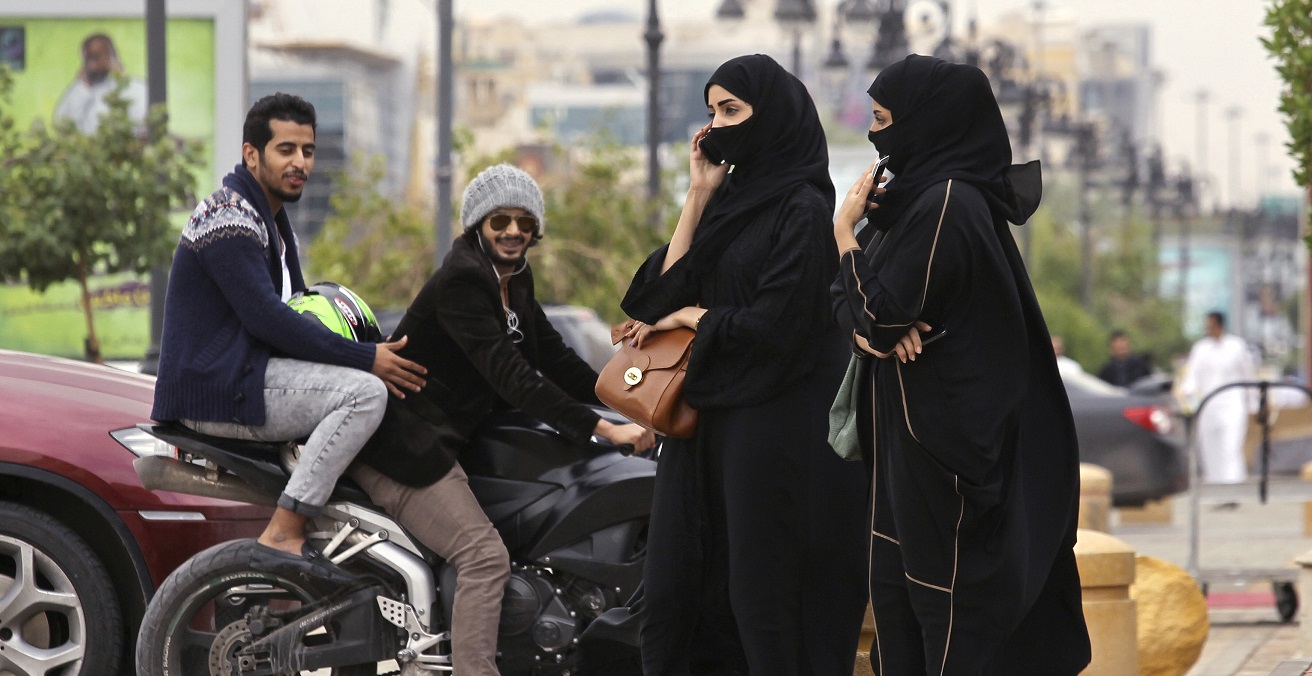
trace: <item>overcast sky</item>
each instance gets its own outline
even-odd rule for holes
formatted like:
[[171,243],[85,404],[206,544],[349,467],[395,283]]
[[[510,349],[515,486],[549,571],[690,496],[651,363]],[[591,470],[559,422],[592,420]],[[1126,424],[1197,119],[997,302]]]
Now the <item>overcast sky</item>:
[[[1082,25],[1127,21],[1146,22],[1153,27],[1152,60],[1167,78],[1159,96],[1159,116],[1166,152],[1173,170],[1186,160],[1191,166],[1204,156],[1199,152],[1196,94],[1201,88],[1208,91],[1205,158],[1214,194],[1225,195],[1237,175],[1240,200],[1251,201],[1261,184],[1267,190],[1298,191],[1288,173],[1292,165],[1283,149],[1288,137],[1277,109],[1280,81],[1258,38],[1268,32],[1262,24],[1266,0],[1046,0],[1047,11],[1072,16]],[[589,11],[619,8],[645,17],[646,0],[496,0],[489,2],[455,0],[456,14],[466,17],[491,17],[512,14],[528,21],[570,20]],[[954,0],[953,9],[959,27],[973,10],[984,25],[1002,13],[1030,8],[1033,0]],[[661,20],[710,20],[719,0],[659,0]],[[1232,162],[1231,125],[1224,112],[1233,106],[1242,109],[1238,123],[1239,149],[1237,162]],[[1265,160],[1268,170],[1264,179],[1259,174],[1261,147],[1256,139],[1259,132],[1267,134]],[[635,34],[635,49],[644,48]],[[816,0],[820,3],[834,3],[839,0]]]

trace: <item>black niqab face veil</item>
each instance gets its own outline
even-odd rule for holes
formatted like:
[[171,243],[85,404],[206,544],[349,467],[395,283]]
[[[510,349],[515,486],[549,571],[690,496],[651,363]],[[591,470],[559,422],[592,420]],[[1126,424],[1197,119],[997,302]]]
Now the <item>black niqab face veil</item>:
[[836,194],[828,170],[827,142],[814,103],[804,85],[769,56],[757,54],[733,58],[721,65],[706,83],[704,98],[711,85],[718,85],[752,106],[752,116],[741,124],[743,137],[736,140],[737,162],[704,210],[689,252],[679,263],[686,261],[693,273],[700,275],[715,265],[724,249],[762,208],[785,197],[802,184],[812,184],[827,201],[832,213]]
[[1011,148],[1003,118],[986,75],[977,67],[952,63],[933,57],[912,55],[882,71],[868,90],[869,96],[892,113],[892,124],[869,135],[879,152],[890,157],[889,169],[895,174],[880,202],[880,207],[871,212],[871,223],[881,230],[892,226],[913,200],[928,187],[950,179],[966,181],[983,192],[996,216],[1019,224],[1024,222],[1036,207],[1042,190],[1037,160],[1021,167],[1011,167]]

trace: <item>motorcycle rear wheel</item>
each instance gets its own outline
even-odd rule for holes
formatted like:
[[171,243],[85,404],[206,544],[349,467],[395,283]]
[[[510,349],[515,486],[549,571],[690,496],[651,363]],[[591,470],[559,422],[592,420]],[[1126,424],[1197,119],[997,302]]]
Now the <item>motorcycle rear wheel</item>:
[[[244,619],[246,609],[257,603],[281,610],[292,610],[323,596],[302,583],[277,575],[250,570],[248,565],[254,540],[237,540],[214,546],[194,556],[172,573],[159,588],[143,619],[136,648],[138,676],[234,676],[238,673],[230,658],[249,638]],[[399,673],[391,663],[353,665],[332,669],[333,676],[370,676]]]

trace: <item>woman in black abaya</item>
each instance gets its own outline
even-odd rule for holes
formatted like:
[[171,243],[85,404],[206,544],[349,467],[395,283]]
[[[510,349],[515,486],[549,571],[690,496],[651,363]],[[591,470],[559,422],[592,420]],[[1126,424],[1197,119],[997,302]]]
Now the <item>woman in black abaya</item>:
[[[877,629],[870,662],[879,676],[919,674],[1077,674],[1091,659],[1073,550],[1078,492],[1078,453],[1068,401],[1059,376],[1048,332],[1007,222],[1023,223],[1037,206],[1040,190],[1037,162],[1013,168],[1006,129],[986,76],[977,68],[914,55],[880,73],[870,90],[875,118],[869,135],[894,176],[876,205],[866,202],[874,183],[867,172],[847,193],[833,225],[841,261],[836,313],[852,335],[851,348],[873,362],[873,377],[864,387],[864,411],[873,410],[873,436],[867,433],[863,449],[874,468],[870,590]],[[865,210],[872,209],[861,247],[852,231]]]
[[851,674],[866,599],[864,509],[867,480],[858,463],[842,462],[827,444],[827,417],[848,356],[829,308],[828,289],[837,272],[837,252],[830,234],[835,192],[829,178],[825,138],[813,103],[802,84],[766,55],[750,55],[727,61],[711,77],[704,92],[712,122],[695,134],[690,147],[690,189],[671,243],[653,253],[639,270],[621,306],[637,322],[626,338],[640,343],[650,332],[685,326],[697,330],[685,384],[687,400],[701,414],[694,441],[666,440],[659,462],[644,577],[643,663],[646,674]]

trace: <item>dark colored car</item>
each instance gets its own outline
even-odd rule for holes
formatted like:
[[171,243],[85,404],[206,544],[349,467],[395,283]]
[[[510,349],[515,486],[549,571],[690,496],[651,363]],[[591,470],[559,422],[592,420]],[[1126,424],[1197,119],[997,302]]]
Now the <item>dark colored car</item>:
[[1112,473],[1112,495],[1114,504],[1120,506],[1138,505],[1182,491],[1187,487],[1187,458],[1185,454],[1183,430],[1164,395],[1151,393],[1161,388],[1128,390],[1111,385],[1077,367],[1063,367],[1061,371],[1072,409],[1082,461],[1104,467]]
[[544,312],[566,343],[599,373],[619,348],[610,342],[610,326],[603,322],[595,312],[589,308],[567,305],[544,305]]
[[173,493],[152,493],[142,486],[131,462],[141,455],[172,451],[134,427],[149,420],[155,378],[92,364],[0,349],[0,674],[112,675],[134,673],[133,648],[144,608],[162,580],[191,555],[222,541],[259,535],[270,515],[267,508]]

